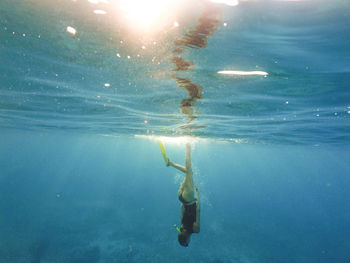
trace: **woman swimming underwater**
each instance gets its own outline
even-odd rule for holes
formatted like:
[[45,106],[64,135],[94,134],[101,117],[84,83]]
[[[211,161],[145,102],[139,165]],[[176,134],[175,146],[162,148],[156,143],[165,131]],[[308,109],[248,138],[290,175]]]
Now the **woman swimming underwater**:
[[185,177],[179,189],[178,193],[178,197],[181,203],[181,227],[179,228],[176,227],[178,231],[178,240],[181,245],[187,247],[190,241],[191,233],[200,233],[200,196],[198,188],[196,187],[197,198],[195,198],[194,191],[193,174],[191,166],[191,148],[190,143],[186,144],[186,166],[179,165],[171,161],[167,157],[165,153],[165,149],[162,143],[158,141],[160,148],[167,166],[171,166],[185,173]]

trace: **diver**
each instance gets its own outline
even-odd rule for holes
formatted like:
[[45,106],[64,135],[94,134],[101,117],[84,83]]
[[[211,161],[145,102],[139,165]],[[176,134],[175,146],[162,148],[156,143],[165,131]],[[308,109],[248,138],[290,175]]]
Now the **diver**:
[[[192,233],[200,233],[200,196],[198,188],[194,186],[192,174],[193,175],[191,164],[191,148],[190,143],[186,144],[186,166],[179,165],[171,161],[166,155],[164,146],[161,141],[158,141],[160,148],[166,164],[166,166],[171,166],[185,173],[185,177],[179,189],[178,193],[178,197],[181,203],[181,224],[180,228],[174,225],[178,232],[178,241],[182,246],[187,247],[190,241]],[[195,199],[194,187],[196,189],[197,197]]]

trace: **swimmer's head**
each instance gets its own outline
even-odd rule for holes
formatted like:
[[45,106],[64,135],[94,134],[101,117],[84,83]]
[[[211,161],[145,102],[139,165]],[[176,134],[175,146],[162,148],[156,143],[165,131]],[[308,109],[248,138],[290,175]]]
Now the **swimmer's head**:
[[188,232],[185,228],[181,227],[180,230],[180,232],[178,234],[178,240],[180,244],[181,245],[185,247],[187,247],[188,246],[190,241],[191,233]]

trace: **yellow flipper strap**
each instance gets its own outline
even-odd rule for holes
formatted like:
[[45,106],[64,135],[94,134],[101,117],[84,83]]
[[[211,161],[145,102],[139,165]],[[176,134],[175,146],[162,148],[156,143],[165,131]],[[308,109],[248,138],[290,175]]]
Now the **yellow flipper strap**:
[[162,155],[164,159],[166,166],[170,165],[169,164],[169,160],[166,154],[165,148],[163,144],[160,140],[158,140],[158,144]]

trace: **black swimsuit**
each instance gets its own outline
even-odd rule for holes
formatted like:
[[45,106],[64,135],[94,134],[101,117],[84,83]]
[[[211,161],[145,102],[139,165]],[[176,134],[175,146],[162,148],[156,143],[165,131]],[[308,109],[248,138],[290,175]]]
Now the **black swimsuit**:
[[190,204],[183,199],[182,195],[180,195],[179,198],[179,200],[183,203],[184,207],[184,211],[182,221],[182,225],[189,233],[193,233],[193,226],[194,222],[196,222],[196,199],[194,199],[194,203],[192,204]]
[[[186,202],[182,196],[182,193],[179,197],[180,202],[183,203],[184,207],[185,206],[193,203],[191,202]],[[197,200],[195,197],[193,201],[195,204],[195,200],[196,202]]]

